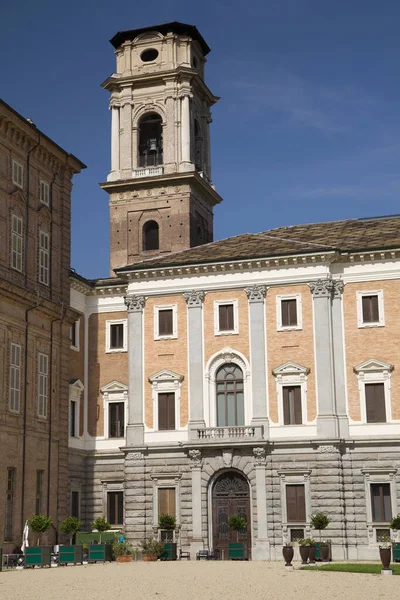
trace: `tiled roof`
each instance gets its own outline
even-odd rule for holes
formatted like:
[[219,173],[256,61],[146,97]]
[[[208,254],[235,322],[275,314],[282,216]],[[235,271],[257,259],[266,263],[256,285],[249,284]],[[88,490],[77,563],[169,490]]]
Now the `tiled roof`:
[[199,246],[176,253],[151,258],[117,270],[122,271],[184,265],[236,260],[241,260],[301,254],[319,253],[331,251],[344,252],[368,251],[384,249],[400,248],[400,215],[391,216],[309,224],[282,227],[254,234],[244,234]]

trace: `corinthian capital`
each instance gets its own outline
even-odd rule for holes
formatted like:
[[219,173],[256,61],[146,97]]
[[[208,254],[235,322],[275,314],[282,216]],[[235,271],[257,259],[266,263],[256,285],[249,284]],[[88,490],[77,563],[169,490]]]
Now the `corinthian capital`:
[[335,298],[340,298],[343,292],[344,288],[344,284],[342,280],[335,280],[333,283],[334,287],[333,290],[333,294]]
[[311,292],[314,298],[319,297],[331,297],[333,292],[334,284],[331,279],[319,279],[316,281],[311,282],[307,285],[309,285]]
[[266,286],[262,285],[253,285],[253,286],[245,288],[246,293],[248,297],[249,302],[258,302],[263,301],[266,295],[266,290],[267,290]]
[[133,312],[142,312],[144,308],[145,304],[145,297],[141,295],[128,295],[124,297],[125,304],[127,308],[128,313]]
[[183,294],[189,308],[202,306],[202,304],[204,300],[204,291],[199,291],[193,290],[191,291]]

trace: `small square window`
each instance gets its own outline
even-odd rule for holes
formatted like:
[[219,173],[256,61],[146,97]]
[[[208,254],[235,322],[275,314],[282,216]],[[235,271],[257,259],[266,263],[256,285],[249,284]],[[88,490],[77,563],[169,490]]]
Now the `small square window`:
[[278,331],[291,330],[297,330],[302,329],[302,309],[301,294],[294,294],[296,295],[287,296],[280,295],[276,296],[276,307],[277,329]]
[[376,529],[376,542],[379,543],[384,542],[388,539],[386,538],[390,538],[390,529],[378,528],[380,529]]
[[229,300],[227,301],[215,301],[214,306],[214,331],[215,335],[227,335],[236,334],[239,332],[238,321],[238,300]]
[[290,529],[290,541],[294,543],[298,542],[302,539],[304,539],[304,529],[298,528],[292,528],[294,529]]
[[16,185],[21,188],[23,188],[23,166],[17,162],[16,161],[12,161],[12,182]]
[[127,320],[122,320],[118,321],[106,321],[106,352],[122,352],[127,350]]
[[154,339],[166,339],[177,338],[177,305],[161,305],[159,306],[155,306],[154,311]]
[[44,181],[40,181],[40,202],[46,205],[47,206],[49,206],[50,198],[49,184],[48,183]]
[[383,293],[382,289],[377,291],[369,291],[357,292],[357,301],[358,323],[358,328],[384,326],[384,316]]

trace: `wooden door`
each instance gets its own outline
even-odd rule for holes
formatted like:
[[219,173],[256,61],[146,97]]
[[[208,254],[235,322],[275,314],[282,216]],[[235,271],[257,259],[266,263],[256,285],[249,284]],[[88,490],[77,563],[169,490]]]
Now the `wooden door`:
[[[251,536],[249,487],[245,478],[238,473],[234,472],[228,472],[221,475],[214,484],[212,496],[213,530],[213,550],[218,549],[225,559],[228,557],[228,543],[243,543],[247,551],[247,557],[251,559]],[[246,528],[238,533],[228,527],[228,523],[229,519],[234,513],[246,519],[247,524]]]

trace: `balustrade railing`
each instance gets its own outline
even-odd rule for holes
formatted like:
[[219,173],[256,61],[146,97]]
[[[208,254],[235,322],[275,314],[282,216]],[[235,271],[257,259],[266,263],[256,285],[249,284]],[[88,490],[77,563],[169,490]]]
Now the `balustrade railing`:
[[199,440],[209,441],[216,440],[235,440],[258,439],[262,439],[263,435],[262,426],[255,427],[249,426],[233,426],[231,427],[211,427],[197,430],[197,436]]
[[148,177],[153,176],[162,175],[163,173],[163,166],[155,166],[151,167],[146,167],[135,169],[132,174],[134,178]]

